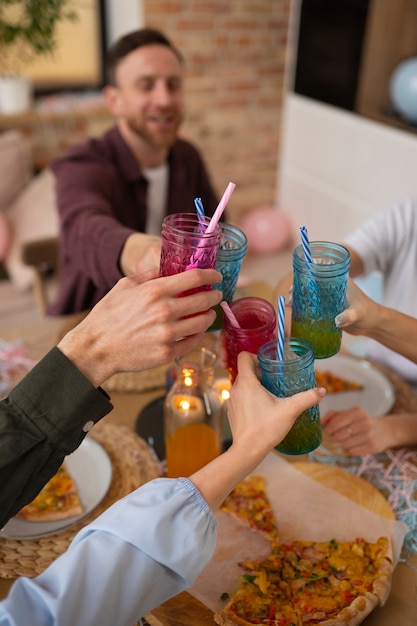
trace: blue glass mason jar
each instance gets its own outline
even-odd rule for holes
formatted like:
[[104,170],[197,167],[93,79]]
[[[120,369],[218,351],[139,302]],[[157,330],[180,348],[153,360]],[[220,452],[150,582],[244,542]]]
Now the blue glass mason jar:
[[342,330],[336,327],[335,317],[346,308],[346,294],[348,277],[350,266],[350,255],[348,250],[341,245],[329,242],[317,241],[310,243],[312,263],[306,262],[302,245],[298,246],[293,252],[293,267],[294,273],[293,280],[291,336],[303,338],[311,343],[316,359],[329,357],[337,353],[340,349],[342,337]]
[[[221,232],[219,248],[217,253],[216,270],[222,274],[223,279],[221,284],[214,285],[214,288],[222,291],[224,300],[229,304],[232,302],[235,291],[239,273],[241,268],[242,262],[247,250],[247,238],[244,232],[236,226],[229,224],[221,223]],[[216,318],[212,325],[208,330],[213,331],[219,330],[223,328],[224,317],[223,310],[219,304],[214,309],[216,312]]]
[[[263,386],[269,391],[278,397],[289,397],[299,392],[317,387],[314,364],[314,354],[311,346],[306,340],[291,337],[284,342],[284,360],[278,359],[277,341],[270,341],[262,345],[258,352],[258,360],[261,371],[261,378]],[[276,449],[284,454],[293,455],[305,454],[315,449],[321,444],[322,438],[320,419],[319,406],[315,405],[298,416],[292,428]]]

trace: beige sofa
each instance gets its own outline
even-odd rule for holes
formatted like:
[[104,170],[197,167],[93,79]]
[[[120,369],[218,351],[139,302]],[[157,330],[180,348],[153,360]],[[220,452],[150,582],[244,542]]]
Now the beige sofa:
[[43,314],[46,306],[46,298],[44,277],[55,269],[57,251],[58,217],[55,204],[54,182],[52,173],[46,169],[34,176],[30,142],[20,132],[12,130],[0,134],[0,211],[2,218],[2,231],[0,257],[11,283],[16,290],[23,291],[34,289],[38,307]]

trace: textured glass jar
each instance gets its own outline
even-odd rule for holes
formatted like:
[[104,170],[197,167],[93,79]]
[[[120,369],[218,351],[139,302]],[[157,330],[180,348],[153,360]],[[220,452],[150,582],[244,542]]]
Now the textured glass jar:
[[[223,294],[223,299],[229,304],[232,302],[242,262],[247,250],[247,238],[244,232],[237,227],[229,224],[222,223],[219,249],[217,254],[216,269],[221,273],[223,278],[222,283],[213,286],[215,288],[221,290]],[[220,304],[213,309],[216,311],[216,319],[208,331],[220,330],[223,326],[223,311]]]
[[175,381],[166,397],[164,405],[164,424],[167,473],[168,477],[188,476],[219,455],[221,451],[222,423],[222,404],[221,392],[214,382],[214,370],[217,360],[217,354],[203,347],[177,359]]
[[220,240],[221,230],[219,223],[209,235],[205,231],[210,221],[208,217],[198,218],[196,214],[188,213],[179,213],[166,216],[162,224],[162,241],[160,265],[160,276],[166,276],[173,275],[194,267],[205,268],[215,268]]
[[336,243],[316,241],[310,243],[311,255],[314,262],[310,263],[305,262],[303,247],[299,245],[293,252],[293,265],[294,275],[293,279],[291,336],[300,337],[310,342],[313,348],[315,358],[327,358],[337,353],[340,349],[342,337],[342,330],[336,327],[334,318],[346,308],[346,294],[348,275],[350,267],[350,255],[347,249]]
[[[288,397],[300,392],[317,386],[314,365],[314,356],[311,346],[308,342],[301,339],[291,337],[284,342],[284,360],[279,360],[277,353],[277,341],[271,341],[263,345],[258,352],[258,360],[262,375],[262,385],[277,397]],[[280,452],[291,455],[295,455],[307,453],[317,448],[322,440],[319,409],[317,405],[305,411],[300,415],[287,435],[276,448]]]
[[269,302],[261,298],[253,297],[245,297],[236,300],[230,304],[231,309],[241,327],[236,329],[225,315],[224,319],[223,342],[225,354],[226,368],[229,372],[232,384],[237,376],[237,364],[238,354],[242,351],[247,351],[257,355],[260,346],[270,340],[277,338],[277,322],[275,309]]

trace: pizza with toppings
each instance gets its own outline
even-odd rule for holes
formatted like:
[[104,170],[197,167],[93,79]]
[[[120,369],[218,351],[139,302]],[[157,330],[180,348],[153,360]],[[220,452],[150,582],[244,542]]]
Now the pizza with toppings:
[[333,393],[349,391],[357,391],[363,389],[363,385],[359,383],[349,380],[343,378],[334,374],[330,371],[324,371],[316,370],[316,378],[317,386],[326,388],[327,393]]
[[383,605],[388,597],[391,585],[392,565],[389,542],[387,538],[382,537],[372,544],[362,539],[345,542],[330,541],[323,542],[296,541],[286,544],[274,543],[268,557],[261,561],[252,561],[240,564],[245,570],[235,592],[225,595],[228,600],[226,606],[215,614],[215,623],[224,626],[251,626],[257,624],[269,626],[356,626],[379,604]]
[[260,533],[269,540],[277,539],[277,526],[276,519],[266,493],[264,477],[257,475],[252,475],[240,482],[224,501],[220,508],[227,513],[231,514],[241,522],[252,529]]
[[[267,558],[239,563],[244,571],[234,590],[223,594],[224,608],[214,614],[215,623],[224,626],[251,626],[260,624],[264,626],[357,626],[378,604],[383,605],[387,599],[390,591],[393,567],[390,541],[385,536],[372,543],[360,538],[351,541],[339,542],[334,539],[325,542],[303,541],[280,543],[274,514],[268,500],[263,476],[251,476],[237,486],[225,501],[221,508],[271,540],[271,549]],[[262,505],[256,503],[260,492]],[[263,510],[266,518],[262,520]]]
[[16,516],[19,519],[31,522],[47,522],[61,520],[82,514],[83,510],[77,487],[64,464],[62,464],[57,473],[52,477],[35,498],[33,501],[21,509]]

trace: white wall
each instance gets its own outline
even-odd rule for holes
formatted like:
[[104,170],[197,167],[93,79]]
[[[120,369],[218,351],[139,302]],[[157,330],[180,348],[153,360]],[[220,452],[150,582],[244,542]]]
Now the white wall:
[[339,240],[371,214],[409,195],[417,196],[417,135],[366,119],[360,116],[289,92],[286,98],[283,120],[283,135],[277,186],[277,204],[285,212],[290,214],[296,227],[306,224],[311,239]]
[[144,25],[144,16],[142,0],[105,0],[106,11],[107,15],[107,23],[108,43],[111,44],[122,35],[128,32]]

